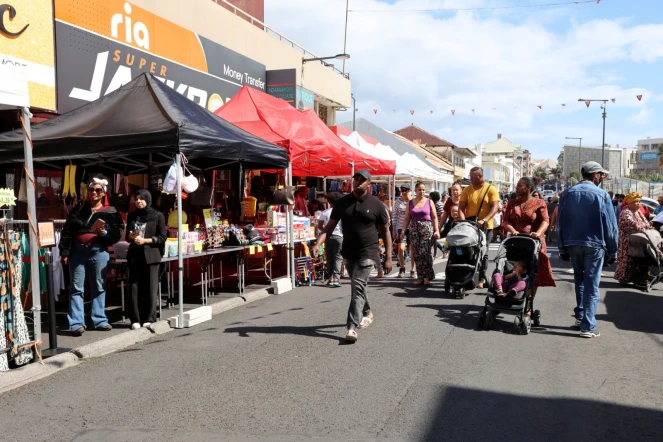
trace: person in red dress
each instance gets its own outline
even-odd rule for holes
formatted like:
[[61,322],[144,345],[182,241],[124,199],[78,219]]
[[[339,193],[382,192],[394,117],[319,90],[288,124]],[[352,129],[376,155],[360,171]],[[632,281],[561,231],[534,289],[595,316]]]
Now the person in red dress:
[[528,234],[534,238],[539,238],[542,244],[539,259],[538,272],[534,283],[533,297],[539,287],[556,286],[550,262],[547,256],[545,233],[549,225],[547,206],[544,200],[532,196],[535,186],[531,178],[525,177],[518,181],[516,189],[517,197],[509,201],[504,212],[503,224],[507,233],[516,234]]

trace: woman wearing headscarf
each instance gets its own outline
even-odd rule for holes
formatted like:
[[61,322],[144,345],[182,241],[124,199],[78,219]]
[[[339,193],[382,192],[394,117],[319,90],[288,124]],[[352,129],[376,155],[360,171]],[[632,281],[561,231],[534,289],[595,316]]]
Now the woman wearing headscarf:
[[636,192],[630,192],[624,199],[624,207],[618,220],[619,240],[619,245],[617,259],[617,267],[613,277],[621,283],[627,283],[630,279],[632,271],[628,254],[628,241],[631,234],[643,231],[650,227],[650,223],[645,217],[640,208],[641,194]]
[[147,326],[156,321],[156,310],[158,299],[159,267],[167,235],[164,215],[160,212],[151,207],[152,199],[150,192],[145,189],[140,189],[134,196],[136,209],[128,215],[127,222],[128,240],[130,244],[127,258],[131,291],[130,317],[133,329]]
[[108,322],[105,312],[105,294],[106,271],[109,258],[108,247],[118,242],[121,236],[123,228],[122,218],[114,207],[109,207],[106,196],[108,181],[102,178],[94,178],[88,187],[88,200],[72,210],[62,230],[59,248],[62,264],[69,264],[70,278],[70,293],[68,319],[71,333],[75,336],[81,336],[86,330],[84,314],[84,298],[86,271],[90,272],[89,276],[92,299],[91,319],[96,330],[109,331],[113,328]]

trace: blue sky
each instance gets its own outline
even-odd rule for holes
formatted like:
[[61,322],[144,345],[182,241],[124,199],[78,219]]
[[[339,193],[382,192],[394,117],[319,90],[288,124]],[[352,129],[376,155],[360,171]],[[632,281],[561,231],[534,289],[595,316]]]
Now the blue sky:
[[[601,0],[600,5],[591,4],[510,10],[432,13],[414,12],[350,12],[347,52],[353,57],[345,64],[351,75],[359,117],[367,118],[390,131],[413,123],[462,147],[491,140],[499,133],[533,152],[535,158],[556,158],[567,136],[584,138],[583,145],[600,145],[602,130],[601,111],[597,102],[587,107],[578,98],[616,99],[615,104],[609,102],[605,142],[631,148],[646,136],[663,137],[663,85],[663,2],[651,0]],[[345,0],[269,0],[266,6],[266,23],[318,54],[333,54],[342,52]],[[560,0],[350,0],[350,9],[420,9],[494,6],[554,3]],[[339,113],[339,122],[347,121],[351,115]],[[639,94],[644,96],[640,103],[635,97]]]

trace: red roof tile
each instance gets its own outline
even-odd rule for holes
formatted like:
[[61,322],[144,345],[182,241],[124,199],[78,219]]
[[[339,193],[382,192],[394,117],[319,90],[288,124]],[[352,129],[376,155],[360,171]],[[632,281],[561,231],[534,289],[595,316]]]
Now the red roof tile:
[[409,140],[418,144],[421,144],[432,147],[436,147],[440,146],[445,147],[456,147],[453,143],[438,137],[412,124],[412,125],[406,127],[395,131],[395,133]]

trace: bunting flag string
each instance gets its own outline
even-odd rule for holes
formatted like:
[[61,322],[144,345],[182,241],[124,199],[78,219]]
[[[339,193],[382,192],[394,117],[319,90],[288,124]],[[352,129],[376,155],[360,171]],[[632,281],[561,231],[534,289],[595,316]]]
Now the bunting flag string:
[[[410,109],[409,111],[410,115],[414,116],[416,111],[422,112],[426,112],[426,110],[429,115],[433,115],[436,111],[438,112],[443,111],[440,109]],[[489,109],[494,112],[499,110],[503,110],[506,108],[491,107],[489,108],[487,107],[483,110]],[[513,106],[512,109],[521,111],[519,110],[527,109],[527,106]],[[478,115],[476,114],[482,110],[478,108],[471,108],[472,115]],[[460,111],[456,108],[451,109],[446,109],[452,114],[450,115],[455,116],[457,111]],[[642,102],[644,95],[638,94],[636,98],[638,102]],[[588,109],[591,105],[591,101],[583,101]],[[617,100],[615,97],[605,101],[610,101],[614,104]],[[543,110],[543,104],[537,105],[536,106],[539,110]],[[567,103],[560,103],[561,107],[567,108]],[[371,110],[373,110],[374,114],[377,114],[379,109],[375,108]],[[397,111],[397,109],[392,109],[392,113],[395,114]],[[355,112],[359,112],[359,108],[355,108]],[[462,113],[462,109],[460,112]]]

